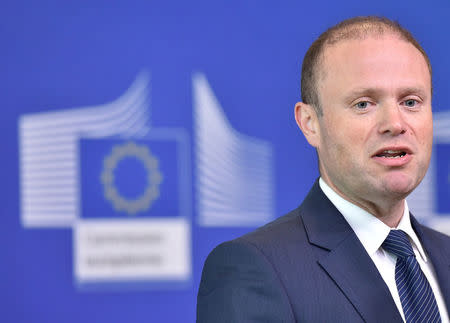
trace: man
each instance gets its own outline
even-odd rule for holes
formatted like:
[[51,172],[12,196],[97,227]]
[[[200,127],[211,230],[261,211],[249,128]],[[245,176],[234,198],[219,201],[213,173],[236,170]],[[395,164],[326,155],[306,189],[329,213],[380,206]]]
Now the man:
[[317,149],[320,177],[298,209],[251,233],[217,247],[206,260],[198,295],[197,322],[449,322],[450,296],[450,238],[419,224],[409,212],[405,199],[423,179],[429,164],[432,146],[431,69],[427,55],[408,31],[386,18],[358,17],[344,21],[325,32],[312,45],[305,56],[302,69],[302,101],[295,105],[295,119],[308,142]]

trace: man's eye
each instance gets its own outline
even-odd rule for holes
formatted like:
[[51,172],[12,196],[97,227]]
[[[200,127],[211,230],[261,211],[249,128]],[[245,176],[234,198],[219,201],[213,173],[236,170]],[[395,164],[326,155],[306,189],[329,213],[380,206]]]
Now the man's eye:
[[415,107],[417,103],[417,101],[413,99],[409,99],[405,101],[404,102],[405,106],[410,107]]
[[367,109],[367,108],[369,104],[369,102],[365,101],[361,101],[363,102],[358,102],[355,106],[356,108],[361,109]]

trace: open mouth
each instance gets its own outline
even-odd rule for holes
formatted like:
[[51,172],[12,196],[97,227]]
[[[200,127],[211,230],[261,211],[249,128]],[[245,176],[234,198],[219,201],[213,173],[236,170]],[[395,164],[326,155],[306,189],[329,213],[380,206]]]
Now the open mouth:
[[406,151],[400,150],[385,150],[375,155],[377,157],[390,158],[392,159],[404,157],[407,153]]

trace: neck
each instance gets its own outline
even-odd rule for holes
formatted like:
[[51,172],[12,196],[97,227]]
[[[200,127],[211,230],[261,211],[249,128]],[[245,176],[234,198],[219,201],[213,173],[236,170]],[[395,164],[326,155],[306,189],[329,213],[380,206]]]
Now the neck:
[[340,196],[344,199],[357,206],[363,209],[377,218],[390,227],[393,228],[397,227],[403,215],[405,206],[405,198],[394,198],[385,196],[378,199],[375,199],[372,195],[370,200],[357,196],[350,194],[346,194],[335,186],[329,181],[322,177],[322,178],[328,186]]
[[376,204],[370,201],[363,201],[367,203],[363,203],[354,201],[349,201],[359,206],[376,217],[387,225],[392,228],[396,228],[403,216],[404,212],[404,204],[405,202],[403,198],[402,200],[398,201],[395,203],[389,203],[379,204],[381,203]]

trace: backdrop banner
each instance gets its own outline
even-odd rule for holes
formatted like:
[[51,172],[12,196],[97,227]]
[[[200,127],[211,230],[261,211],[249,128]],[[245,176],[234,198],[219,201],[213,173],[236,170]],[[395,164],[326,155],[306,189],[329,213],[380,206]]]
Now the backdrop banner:
[[449,43],[444,39],[450,27],[450,6],[447,1],[379,1],[363,4],[359,1],[330,2],[184,1],[148,1],[108,2],[95,0],[87,2],[74,1],[4,2],[0,5],[0,37],[3,47],[0,63],[2,110],[0,133],[2,138],[0,254],[0,321],[8,322],[195,322],[197,292],[202,268],[207,255],[216,245],[246,233],[286,213],[299,205],[318,176],[316,155],[295,124],[294,105],[300,98],[300,72],[303,56],[314,39],[327,28],[345,18],[360,15],[382,15],[398,21],[415,35],[430,56],[433,69],[434,146],[430,168],[422,183],[408,199],[410,210],[420,221],[450,234],[450,92],[447,77],[450,70]]

